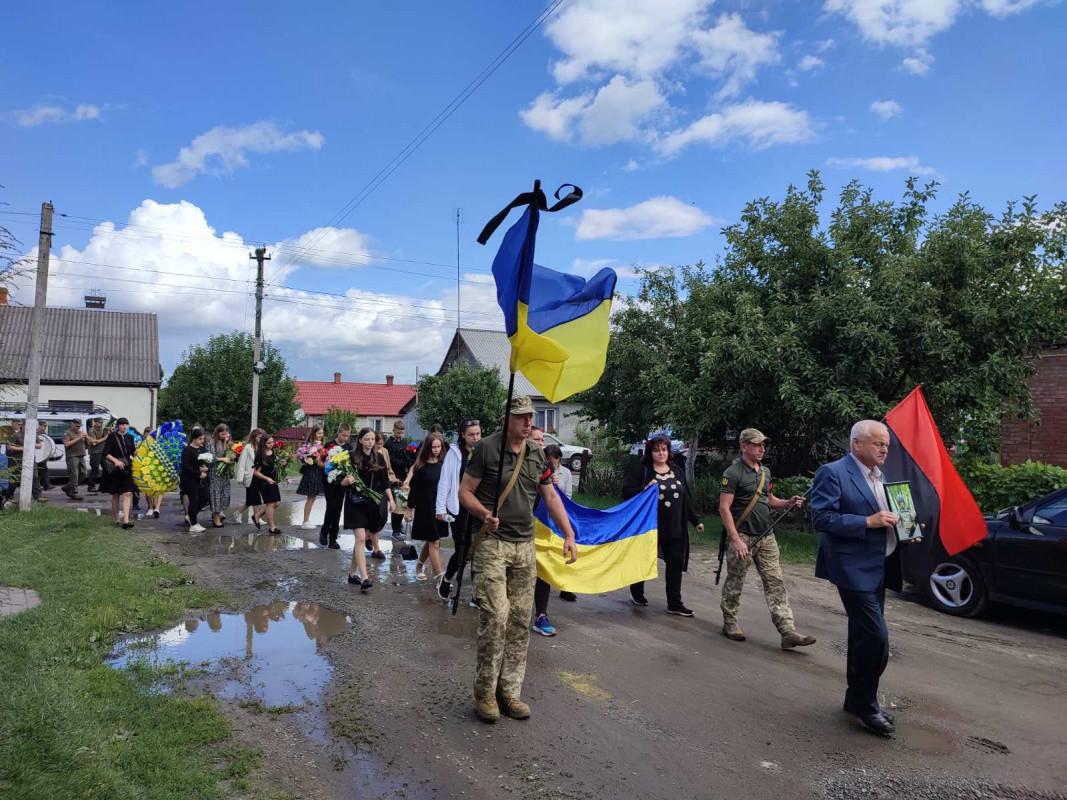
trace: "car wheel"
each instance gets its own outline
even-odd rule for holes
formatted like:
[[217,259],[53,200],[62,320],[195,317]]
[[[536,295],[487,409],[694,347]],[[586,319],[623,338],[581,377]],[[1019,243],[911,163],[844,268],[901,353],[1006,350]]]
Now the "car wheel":
[[583,459],[581,454],[575,454],[572,458],[570,462],[570,469],[575,472],[579,472],[581,471]]
[[973,561],[965,556],[953,556],[936,564],[930,573],[925,586],[926,593],[935,608],[944,613],[955,616],[968,617],[975,617],[984,612],[989,603],[988,592],[979,569]]

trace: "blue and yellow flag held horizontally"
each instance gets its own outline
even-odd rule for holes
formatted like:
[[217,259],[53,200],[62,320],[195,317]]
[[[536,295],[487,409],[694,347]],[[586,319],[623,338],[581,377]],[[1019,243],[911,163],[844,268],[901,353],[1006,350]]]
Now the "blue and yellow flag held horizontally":
[[498,302],[505,316],[506,329],[511,345],[510,372],[520,371],[547,400],[556,402],[594,385],[603,373],[609,337],[609,315],[617,276],[612,269],[603,269],[589,280],[552,270],[534,263],[535,240],[541,211],[554,212],[581,199],[581,189],[572,186],[569,194],[550,208],[537,180],[533,192],[522,194],[488,223],[477,240],[483,245],[512,209],[526,205],[524,215],[506,233],[494,260],[492,269],[496,284]]
[[640,581],[651,580],[657,577],[657,512],[658,492],[651,488],[611,509],[599,510],[579,505],[557,490],[574,531],[579,557],[575,563],[566,565],[563,555],[563,537],[550,518],[545,503],[539,503],[535,512],[535,535],[538,577],[557,588],[577,593],[599,593],[612,591]]

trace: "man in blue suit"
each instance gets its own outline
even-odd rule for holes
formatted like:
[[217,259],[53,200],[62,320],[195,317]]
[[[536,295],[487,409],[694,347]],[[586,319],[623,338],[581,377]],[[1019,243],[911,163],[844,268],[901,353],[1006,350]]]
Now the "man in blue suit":
[[855,423],[850,434],[850,452],[839,460],[822,466],[815,475],[811,501],[813,524],[820,536],[815,571],[816,577],[826,578],[837,586],[848,620],[847,688],[843,709],[859,718],[866,728],[878,734],[888,735],[894,732],[893,719],[879,708],[877,694],[879,680],[887,665],[889,654],[888,632],[884,617],[885,589],[902,589],[902,580],[895,528],[897,516],[889,511],[881,469],[888,454],[890,435],[885,425],[872,419]]

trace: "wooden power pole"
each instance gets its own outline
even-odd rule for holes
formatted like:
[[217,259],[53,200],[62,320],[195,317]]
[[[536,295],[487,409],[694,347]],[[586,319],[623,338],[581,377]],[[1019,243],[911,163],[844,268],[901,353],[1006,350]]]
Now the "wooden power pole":
[[256,249],[250,258],[257,261],[256,301],[253,376],[251,410],[251,429],[258,427],[259,388],[260,376],[265,370],[265,365],[261,360],[262,334],[262,305],[264,282],[264,263],[272,257],[267,254],[265,246]]

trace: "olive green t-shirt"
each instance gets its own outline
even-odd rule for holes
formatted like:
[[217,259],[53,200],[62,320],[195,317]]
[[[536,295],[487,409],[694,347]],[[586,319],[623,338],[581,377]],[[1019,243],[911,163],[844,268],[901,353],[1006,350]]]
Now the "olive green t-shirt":
[[[499,529],[492,535],[505,541],[523,541],[532,540],[534,535],[533,513],[540,485],[552,484],[552,470],[548,467],[542,448],[527,442],[526,453],[517,482],[499,510],[497,515],[500,521]],[[481,481],[474,496],[488,509],[492,510],[496,489],[499,470],[502,432],[498,432],[481,440],[475,448],[465,474]],[[504,455],[504,468],[499,491],[504,491],[518,461],[518,454],[507,448]]]
[[[734,495],[730,510],[735,522],[743,513],[756,491],[760,478],[760,471],[752,469],[739,458],[732,463],[723,474],[720,493],[730,493]],[[769,525],[771,516],[768,498],[771,488],[771,476],[768,468],[761,465],[760,469],[765,475],[763,486],[760,492],[760,498],[742,524],[737,526],[738,531],[754,536],[759,535],[766,531]]]

